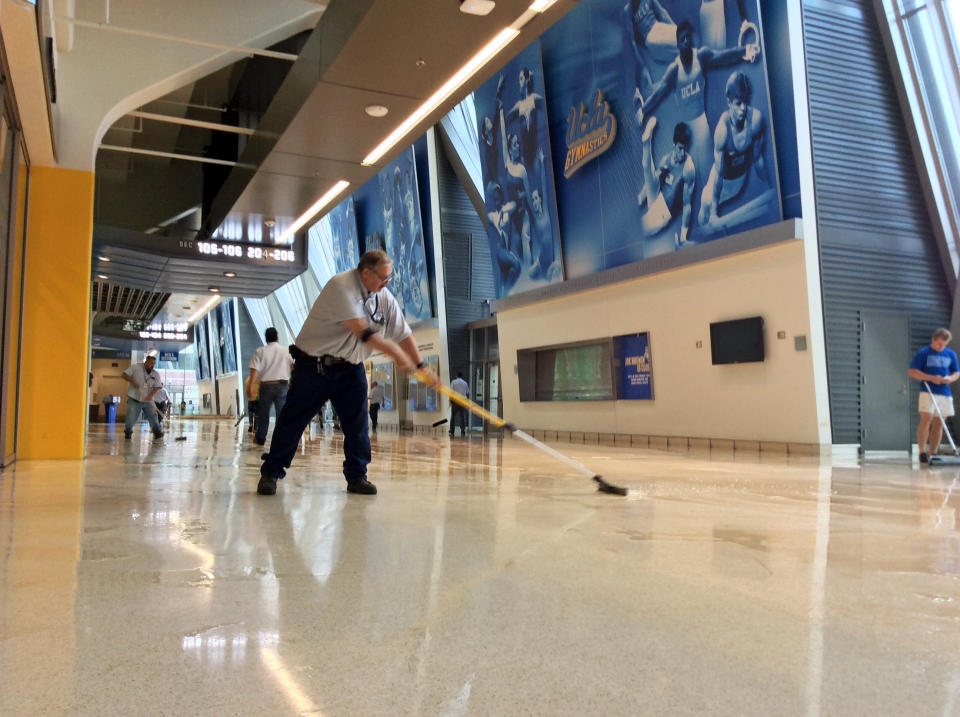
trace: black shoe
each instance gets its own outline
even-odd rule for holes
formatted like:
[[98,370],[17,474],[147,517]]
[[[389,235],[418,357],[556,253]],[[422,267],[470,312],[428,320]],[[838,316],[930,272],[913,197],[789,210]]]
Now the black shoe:
[[927,453],[923,452],[922,451],[919,455],[919,462],[922,463],[929,463],[929,458]]
[[158,433],[154,433],[154,440],[160,440],[166,435],[162,432]]
[[124,438],[127,440],[131,440],[132,438],[132,432],[126,432],[125,430],[124,434]]
[[276,495],[277,481],[276,477],[266,476],[262,476],[259,481],[257,489],[257,493],[260,495]]
[[362,479],[348,482],[347,491],[351,493],[370,495],[378,494],[376,486],[365,479]]

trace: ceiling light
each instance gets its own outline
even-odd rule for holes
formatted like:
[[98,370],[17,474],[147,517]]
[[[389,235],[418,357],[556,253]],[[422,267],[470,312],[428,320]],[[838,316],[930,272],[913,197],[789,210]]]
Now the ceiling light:
[[301,228],[314,216],[320,211],[329,203],[338,196],[341,191],[351,184],[345,180],[339,180],[335,185],[322,196],[316,202],[276,239],[276,244],[284,244]]
[[270,228],[274,227],[276,223],[275,219],[271,218],[266,218],[263,223],[266,227]]
[[97,278],[103,280],[107,280],[109,277],[107,275],[103,274],[97,274]]
[[104,256],[98,256],[98,260],[101,261],[105,262],[109,262],[112,260],[108,257]]
[[365,107],[365,113],[371,117],[380,118],[384,117],[388,114],[389,110],[386,106],[374,104]]
[[210,286],[212,287],[208,287],[208,291],[212,293],[219,293],[220,289],[217,287]]
[[495,0],[460,0],[460,10],[462,13],[481,16],[486,16],[495,8]]
[[183,306],[182,309],[186,311],[188,311],[192,308],[189,306]]
[[229,278],[234,278],[237,276],[236,272],[228,271],[227,272],[223,272],[223,276]]
[[535,12],[539,12],[540,13],[544,12],[552,6],[558,0],[534,0],[534,2],[530,5],[529,9]]
[[372,165],[380,159],[418,124],[439,106],[506,45],[519,34],[519,30],[509,27],[499,32],[495,37],[452,76],[429,98],[396,128],[362,160],[362,165]]
[[218,301],[220,300],[221,296],[211,296],[204,306],[199,309],[191,316],[187,320],[188,323],[192,323],[214,305]]

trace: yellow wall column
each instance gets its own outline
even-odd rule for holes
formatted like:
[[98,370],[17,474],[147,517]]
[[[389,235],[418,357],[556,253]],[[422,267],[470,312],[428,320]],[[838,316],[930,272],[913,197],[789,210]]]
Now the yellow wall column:
[[18,459],[79,459],[83,457],[87,405],[90,299],[90,275],[93,221],[94,174],[90,172],[44,167],[32,167],[30,175],[21,357],[20,412],[18,427]]

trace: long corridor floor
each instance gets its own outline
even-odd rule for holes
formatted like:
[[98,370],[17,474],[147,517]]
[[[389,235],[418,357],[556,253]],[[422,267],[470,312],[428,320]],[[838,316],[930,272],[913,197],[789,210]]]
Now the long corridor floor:
[[521,441],[381,435],[374,438],[370,477],[380,489],[376,497],[348,495],[340,473],[342,440],[329,432],[307,440],[275,497],[256,496],[260,449],[231,421],[187,421],[157,444],[146,431],[128,442],[107,426],[92,426],[85,462],[23,462],[0,474],[0,715],[960,715],[960,486],[960,469],[921,469],[904,459],[873,464],[750,454],[685,453],[565,444],[555,447],[635,492],[627,498],[598,494],[592,482]]

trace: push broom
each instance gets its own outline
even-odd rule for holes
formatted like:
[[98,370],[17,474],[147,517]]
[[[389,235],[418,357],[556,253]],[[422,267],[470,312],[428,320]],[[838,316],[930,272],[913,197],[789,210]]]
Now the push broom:
[[[412,373],[418,380],[445,395],[452,401],[460,405],[497,428],[504,428],[510,431],[513,436],[525,441],[582,474],[591,478],[597,483],[599,492],[623,496],[628,495],[628,489],[608,482],[585,466],[539,441],[510,423],[491,413],[472,401],[442,384],[434,384],[429,375],[424,370],[420,369]],[[437,425],[445,421],[439,421]]]

